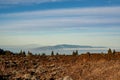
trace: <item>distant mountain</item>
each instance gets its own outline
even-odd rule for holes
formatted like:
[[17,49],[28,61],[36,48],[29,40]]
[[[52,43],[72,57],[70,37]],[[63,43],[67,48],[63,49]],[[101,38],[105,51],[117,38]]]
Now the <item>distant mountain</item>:
[[62,44],[60,45],[50,46],[40,47],[33,49],[36,50],[52,50],[61,49],[65,49],[70,48],[68,49],[75,48],[106,48],[104,47],[99,47],[87,46],[75,45],[66,44]]

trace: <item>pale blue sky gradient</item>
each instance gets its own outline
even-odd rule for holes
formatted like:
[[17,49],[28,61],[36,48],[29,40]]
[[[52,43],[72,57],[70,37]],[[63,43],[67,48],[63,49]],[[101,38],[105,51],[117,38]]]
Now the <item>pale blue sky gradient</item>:
[[89,45],[95,46],[120,47],[119,42],[120,44],[120,1],[118,0],[99,0],[101,1],[95,0],[45,0],[24,0],[26,1],[20,0],[0,0],[0,45],[27,45],[31,44],[46,45],[67,44]]

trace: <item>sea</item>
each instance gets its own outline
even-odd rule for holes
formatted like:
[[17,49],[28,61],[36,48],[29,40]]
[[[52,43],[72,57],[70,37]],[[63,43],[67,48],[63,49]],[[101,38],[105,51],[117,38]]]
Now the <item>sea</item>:
[[[49,50],[35,50],[37,51],[31,50],[31,52],[40,54],[45,53],[49,55],[50,55],[53,50],[55,55],[57,53],[62,54],[66,54],[70,55],[74,52],[73,51],[75,52],[77,50],[79,54],[84,54],[88,52],[93,53],[107,53],[107,52],[109,48],[75,48],[77,49],[73,48],[75,49],[63,49]],[[120,49],[116,48],[118,49],[114,49],[117,51],[120,51]],[[114,50],[113,47],[112,50]]]
[[[21,50],[26,52],[27,54],[28,52],[29,51],[34,54],[41,54],[45,53],[46,55],[50,55],[53,50],[55,55],[56,54],[58,53],[61,54],[65,54],[70,55],[74,52],[73,51],[75,52],[77,49],[79,54],[84,54],[88,52],[93,53],[107,53],[107,52],[109,48],[66,48],[60,49],[46,50],[48,49],[44,50],[36,50],[29,48],[24,48],[10,47],[0,47],[1,49],[8,50],[15,53],[19,53]],[[120,52],[120,48],[111,48],[111,50],[116,50],[114,51]]]

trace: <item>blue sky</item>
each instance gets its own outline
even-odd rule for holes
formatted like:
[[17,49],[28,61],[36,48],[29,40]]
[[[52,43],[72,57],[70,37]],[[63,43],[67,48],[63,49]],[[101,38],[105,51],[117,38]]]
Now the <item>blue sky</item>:
[[90,45],[97,46],[117,47],[120,47],[119,42],[120,44],[120,0],[0,0],[0,45],[27,45],[31,44],[46,45],[67,44]]

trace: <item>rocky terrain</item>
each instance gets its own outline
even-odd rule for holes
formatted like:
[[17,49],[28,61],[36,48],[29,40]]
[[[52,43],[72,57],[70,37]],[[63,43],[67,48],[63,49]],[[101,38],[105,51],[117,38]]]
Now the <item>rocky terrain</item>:
[[7,51],[3,54],[2,50],[1,52],[0,50],[1,55],[0,56],[0,80],[120,80],[120,52],[118,52],[110,53],[108,50],[108,53],[89,53],[78,55],[79,54],[71,55],[58,55],[60,54],[54,55],[34,55],[30,54],[30,53],[26,55],[24,54],[14,54],[8,51]]

